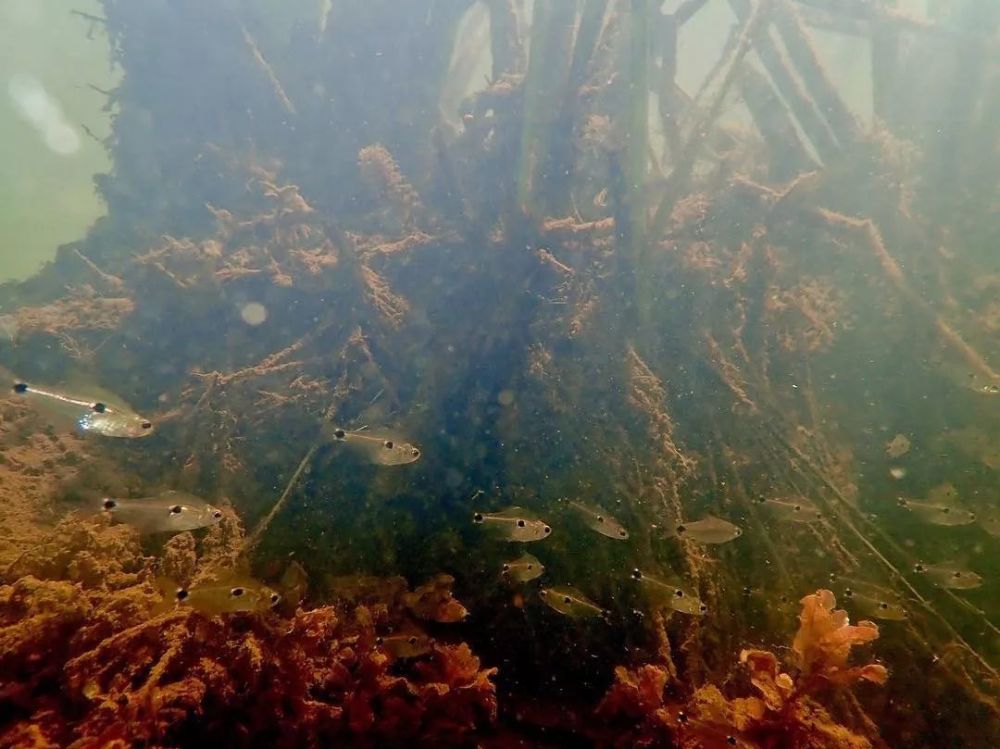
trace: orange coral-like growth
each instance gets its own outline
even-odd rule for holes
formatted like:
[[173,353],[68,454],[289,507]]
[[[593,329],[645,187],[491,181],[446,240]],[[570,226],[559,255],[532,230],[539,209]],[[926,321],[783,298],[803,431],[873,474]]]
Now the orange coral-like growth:
[[800,626],[793,642],[798,667],[793,674],[782,671],[777,656],[766,650],[743,650],[739,658],[759,696],[727,698],[714,684],[701,687],[685,700],[668,698],[672,685],[666,668],[651,663],[636,669],[617,668],[615,682],[598,708],[598,713],[610,720],[614,735],[598,737],[601,744],[623,747],[644,746],[679,747],[683,749],[711,749],[722,747],[809,749],[872,749],[872,741],[837,722],[818,701],[818,694],[826,683],[848,686],[862,679],[882,684],[888,676],[885,668],[877,663],[854,668],[846,665],[851,647],[877,639],[879,629],[869,622],[851,626],[844,611],[834,609],[835,600],[831,591],[821,590],[802,599]]

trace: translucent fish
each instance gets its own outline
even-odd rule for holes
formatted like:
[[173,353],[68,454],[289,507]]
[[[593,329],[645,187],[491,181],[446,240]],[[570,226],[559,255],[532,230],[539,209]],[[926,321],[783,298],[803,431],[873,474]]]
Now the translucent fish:
[[525,552],[519,558],[503,564],[501,570],[501,574],[503,578],[510,581],[523,583],[537,578],[543,574],[545,568],[543,564],[534,556]]
[[184,492],[169,490],[150,497],[133,499],[125,498],[103,498],[102,509],[116,522],[132,525],[144,534],[171,533],[192,530],[216,524],[223,518],[222,511],[198,497]]
[[907,498],[899,497],[897,500],[899,505],[911,512],[922,521],[931,524],[943,526],[957,526],[970,524],[976,521],[976,514],[959,506],[921,501]]
[[404,603],[414,615],[421,619],[445,623],[461,621],[467,616],[468,611],[458,600],[453,597],[451,589],[454,583],[454,577],[443,573],[437,575],[426,583],[418,587],[414,591],[404,595]]
[[432,648],[433,640],[424,633],[417,631],[407,631],[377,637],[375,641],[376,646],[384,649],[393,657],[399,659],[406,659],[415,658],[427,654]]
[[1000,516],[994,515],[989,516],[980,516],[978,521],[981,527],[989,534],[996,537],[1000,537]]
[[909,452],[911,445],[910,441],[904,434],[897,434],[894,438],[887,443],[885,447],[885,452],[888,457],[893,458],[899,458]]
[[558,612],[573,618],[605,617],[607,612],[580,592],[570,587],[555,587],[541,589],[539,593],[546,605]]
[[608,514],[601,508],[584,504],[576,501],[569,501],[570,506],[582,516],[589,527],[601,534],[610,538],[622,540],[628,539],[629,533],[616,519]]
[[477,524],[482,524],[507,540],[519,542],[529,542],[541,540],[551,535],[552,528],[542,520],[534,518],[519,507],[512,507],[499,512],[486,514],[478,512],[474,514],[473,521]]
[[421,456],[421,451],[416,446],[394,434],[377,430],[350,431],[324,423],[323,431],[329,440],[353,449],[373,464],[385,466],[405,465],[417,461]]
[[761,499],[761,504],[768,508],[776,517],[794,522],[808,523],[817,521],[822,519],[822,514],[819,509],[812,501],[802,497],[773,498]]
[[689,538],[697,542],[705,544],[723,544],[741,536],[743,532],[741,528],[727,521],[711,515],[699,520],[690,522],[682,522],[667,532],[668,537],[674,537]]
[[843,580],[843,585],[838,592],[839,597],[842,603],[850,607],[855,614],[862,617],[868,617],[882,620],[901,621],[908,619],[907,612],[898,599],[892,592],[873,585],[851,580]]
[[656,601],[669,605],[672,609],[681,613],[697,616],[704,616],[708,611],[708,606],[693,592],[685,586],[673,581],[668,581],[649,574],[636,568],[631,572],[631,577],[642,585],[647,594]]
[[64,392],[53,388],[36,387],[23,381],[14,381],[10,389],[15,397],[27,403],[48,419],[57,427],[74,427],[84,432],[110,437],[133,438],[148,436],[153,430],[153,425],[149,420],[141,416],[119,399],[94,389],[89,394]]
[[177,605],[190,607],[209,616],[241,612],[264,612],[276,606],[281,600],[279,593],[253,580],[240,581],[232,580],[227,582],[215,582],[189,587],[177,587],[173,594],[173,598]]
[[924,575],[934,584],[940,587],[955,589],[972,589],[980,587],[983,581],[982,577],[976,573],[951,563],[933,564],[917,563],[914,567],[915,573]]

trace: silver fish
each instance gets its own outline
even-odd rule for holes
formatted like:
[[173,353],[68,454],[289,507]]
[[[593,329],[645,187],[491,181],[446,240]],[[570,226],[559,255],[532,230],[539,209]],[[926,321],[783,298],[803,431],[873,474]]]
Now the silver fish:
[[[270,588],[252,580],[231,579],[227,581],[218,581],[190,587],[175,587],[172,597],[177,606],[187,606],[209,616],[240,612],[264,612],[276,606],[281,600],[280,594]],[[161,591],[168,586],[160,582]]]
[[430,652],[434,642],[428,635],[415,630],[413,631],[401,632],[377,637],[375,641],[376,646],[382,648],[393,657],[399,659],[415,658]]
[[523,583],[537,578],[543,574],[545,567],[537,558],[526,552],[517,559],[504,563],[501,569],[501,576],[506,580]]
[[539,595],[548,606],[556,611],[572,618],[582,618],[607,617],[607,612],[574,588],[568,587],[554,587],[540,590]]
[[838,596],[842,603],[851,607],[855,612],[861,616],[877,619],[896,621],[902,621],[908,618],[907,612],[898,599],[892,592],[876,586],[857,581],[844,579],[842,588],[838,591]]
[[927,523],[943,526],[957,526],[970,524],[976,522],[976,514],[968,510],[956,505],[928,502],[901,497],[896,500],[900,506],[908,510],[921,520]]
[[600,507],[587,505],[577,501],[569,501],[570,506],[580,514],[590,528],[607,537],[620,540],[627,540],[630,534],[619,522]]
[[499,512],[486,514],[478,512],[473,515],[473,522],[489,528],[507,540],[519,542],[529,542],[541,540],[548,537],[552,533],[552,528],[542,520],[534,518],[519,507],[512,507]]
[[415,445],[392,434],[378,430],[352,431],[326,424],[323,429],[326,436],[333,441],[354,449],[371,463],[384,466],[392,466],[410,464],[420,459],[422,453]]
[[723,544],[742,536],[743,530],[728,521],[709,515],[699,520],[688,522],[682,522],[672,528],[667,529],[667,537],[689,538],[697,542],[705,544]]
[[631,577],[642,585],[647,592],[654,600],[665,603],[678,612],[696,616],[704,616],[708,611],[708,607],[697,595],[681,584],[659,578],[636,568],[631,572]]
[[216,524],[223,518],[222,511],[198,497],[184,492],[169,490],[154,496],[136,499],[107,497],[102,500],[102,510],[110,515],[114,521],[131,525],[144,534],[169,533],[192,530]]
[[63,392],[57,389],[32,386],[22,381],[15,381],[12,386],[12,391],[16,398],[22,399],[53,420],[56,425],[72,425],[84,432],[110,437],[135,438],[148,436],[153,430],[152,422],[136,413],[129,407],[116,398],[102,397],[96,392],[87,396]]
[[950,563],[934,564],[927,564],[920,562],[913,567],[915,573],[924,575],[934,584],[940,587],[954,589],[972,589],[980,587],[983,581],[982,577],[974,572]]
[[789,497],[776,499],[768,498],[759,501],[779,518],[795,522],[809,523],[822,519],[822,514],[818,508],[812,501],[802,497]]

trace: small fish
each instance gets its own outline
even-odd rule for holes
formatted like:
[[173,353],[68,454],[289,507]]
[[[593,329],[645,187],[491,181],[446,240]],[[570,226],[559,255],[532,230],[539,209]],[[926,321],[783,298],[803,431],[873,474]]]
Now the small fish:
[[451,589],[454,583],[454,576],[442,573],[403,596],[404,605],[416,616],[421,619],[446,623],[461,621],[468,615],[468,611],[458,600],[453,597]]
[[551,527],[542,520],[533,518],[520,507],[512,507],[499,512],[486,514],[478,512],[473,515],[473,522],[495,530],[499,535],[507,540],[519,542],[529,542],[541,540],[548,537],[552,531]]
[[539,594],[548,606],[558,612],[572,618],[606,617],[608,612],[571,587],[555,587],[540,589]]
[[525,551],[519,558],[503,564],[501,570],[501,576],[506,580],[522,583],[535,579],[543,574],[545,567],[538,559]]
[[622,540],[628,539],[629,533],[615,518],[609,515],[601,508],[594,506],[589,506],[576,501],[570,501],[569,504],[582,516],[589,527],[601,534],[610,538]]
[[853,608],[856,613],[862,616],[885,620],[902,621],[908,618],[907,612],[892,593],[878,587],[854,581],[844,581],[844,586],[838,591],[840,600]]
[[191,587],[177,587],[173,594],[173,600],[180,606],[188,606],[208,616],[241,612],[264,612],[276,606],[281,600],[279,593],[253,580],[241,581],[231,580],[227,582],[218,581]]
[[141,534],[170,533],[192,530],[216,524],[223,518],[222,511],[200,498],[185,492],[169,490],[153,496],[135,499],[121,498],[103,498],[102,503],[102,510],[110,515],[114,521],[131,525],[138,529]]
[[966,509],[954,505],[934,503],[900,497],[896,499],[900,506],[908,510],[921,520],[927,523],[943,526],[957,526],[970,524],[976,522],[976,514]]
[[976,573],[953,564],[947,563],[933,565],[920,562],[913,567],[915,573],[924,575],[934,584],[940,587],[954,589],[972,589],[980,587],[983,581],[982,577]]
[[148,436],[153,430],[152,422],[136,413],[128,406],[117,399],[94,392],[89,396],[62,392],[56,389],[36,387],[22,381],[14,381],[11,390],[14,396],[28,403],[51,419],[56,426],[71,425],[86,433],[92,433],[108,437],[135,438]]
[[812,501],[802,497],[789,497],[777,499],[767,498],[759,502],[771,510],[777,517],[794,522],[808,523],[817,521],[822,519],[822,514],[818,508]]
[[697,542],[705,544],[723,544],[741,536],[743,532],[741,528],[727,521],[711,515],[709,515],[699,520],[690,522],[682,522],[671,529],[667,529],[667,537],[689,538]]
[[414,445],[394,435],[375,430],[352,431],[330,425],[325,423],[323,429],[325,435],[334,442],[341,443],[355,450],[366,458],[371,463],[384,466],[392,466],[409,464],[419,460],[422,451]]
[[888,457],[896,459],[903,456],[910,450],[911,444],[909,439],[904,434],[897,434],[894,438],[887,443],[885,447],[885,452]]
[[708,606],[694,593],[679,584],[667,581],[635,568],[631,574],[632,578],[640,583],[650,596],[657,600],[668,604],[672,609],[681,613],[697,616],[704,616],[708,611]]
[[992,515],[990,516],[983,516],[979,517],[979,524],[989,534],[996,537],[1000,537],[1000,516],[996,515]]
[[424,633],[416,631],[408,631],[377,637],[375,641],[376,646],[384,649],[393,657],[399,659],[407,659],[419,657],[431,651],[433,640]]

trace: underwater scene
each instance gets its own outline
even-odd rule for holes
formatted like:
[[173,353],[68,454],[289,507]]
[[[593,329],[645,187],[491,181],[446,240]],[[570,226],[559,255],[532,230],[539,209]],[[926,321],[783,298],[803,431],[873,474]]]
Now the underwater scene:
[[778,749],[984,749],[1000,742],[1000,5],[992,0],[599,0],[1,0],[10,54],[2,64],[4,145],[0,330],[0,747],[382,747]]

